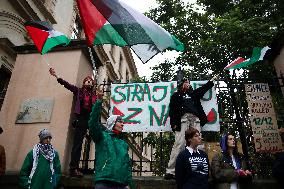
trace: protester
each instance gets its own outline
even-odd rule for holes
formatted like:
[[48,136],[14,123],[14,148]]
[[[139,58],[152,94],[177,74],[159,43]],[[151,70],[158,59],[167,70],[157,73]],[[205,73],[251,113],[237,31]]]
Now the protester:
[[175,169],[176,177],[177,189],[208,189],[209,187],[208,181],[209,173],[209,162],[207,154],[203,151],[196,148],[201,144],[201,139],[200,132],[196,129],[191,127],[185,131],[185,135],[186,147],[178,156],[176,162]]
[[101,123],[100,123],[102,107],[102,100],[99,99],[93,106],[92,111],[89,122],[89,131],[92,138],[95,143],[95,176],[94,174],[95,189],[124,189],[129,188],[132,182],[131,160],[128,154],[128,144],[123,140],[124,136],[122,132],[124,124],[121,116],[115,115],[110,116],[107,120],[105,129]]
[[[6,159],[5,150],[3,146],[1,144],[0,147],[0,177],[4,175],[5,174],[6,166]],[[3,132],[3,130],[1,126],[0,128],[0,134],[4,133]]]
[[168,180],[175,178],[175,164],[177,155],[185,148],[184,133],[189,127],[193,127],[197,129],[201,134],[201,126],[203,126],[208,122],[207,117],[205,113],[201,104],[200,100],[208,90],[214,86],[213,80],[217,79],[217,76],[212,78],[212,79],[202,86],[194,90],[192,88],[188,79],[185,79],[178,83],[178,91],[174,93],[171,97],[169,107],[169,112],[170,122],[172,129],[175,133],[175,141],[170,155],[170,159],[168,163],[168,166],[166,170],[166,174],[164,178]]
[[34,147],[27,155],[23,163],[22,167],[20,171],[19,184],[22,188],[29,189],[52,189],[56,187],[60,181],[61,175],[61,167],[58,153],[51,144],[52,135],[46,128],[40,131],[39,135],[40,142],[34,146]]
[[246,168],[247,166],[246,162],[243,159],[242,154],[238,153],[237,143],[233,134],[229,133],[222,136],[220,143],[222,154],[218,153],[213,157],[211,165],[211,171],[216,189],[237,189],[242,188],[241,185],[245,183],[251,179],[251,172]]
[[94,80],[89,76],[88,76],[83,80],[83,84],[82,88],[77,87],[58,77],[54,69],[50,67],[50,74],[58,79],[57,81],[76,96],[76,102],[74,110],[75,118],[73,122],[73,127],[75,128],[75,132],[73,141],[73,145],[71,155],[71,160],[69,165],[70,171],[70,176],[78,177],[82,177],[83,175],[79,168],[79,163],[81,155],[82,148],[82,144],[88,128],[88,123],[89,117],[91,110],[92,104],[94,104],[97,98],[96,93],[94,90],[95,84]]

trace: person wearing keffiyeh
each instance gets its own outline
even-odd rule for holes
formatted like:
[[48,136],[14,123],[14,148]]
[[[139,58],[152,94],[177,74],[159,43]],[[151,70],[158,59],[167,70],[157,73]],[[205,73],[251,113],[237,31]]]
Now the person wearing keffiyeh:
[[60,181],[61,175],[61,166],[58,153],[53,147],[51,143],[52,135],[46,128],[40,131],[39,135],[40,142],[36,144],[33,148],[27,155],[23,163],[22,167],[20,171],[19,184],[21,188],[30,189],[52,189],[56,187]]

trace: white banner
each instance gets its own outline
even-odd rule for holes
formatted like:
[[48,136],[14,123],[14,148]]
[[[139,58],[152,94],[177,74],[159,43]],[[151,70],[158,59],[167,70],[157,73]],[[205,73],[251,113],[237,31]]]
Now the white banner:
[[[205,125],[202,127],[202,131],[220,131],[219,117],[217,99],[215,87],[213,87],[205,93],[205,94],[202,99],[201,97],[201,102],[204,111],[207,116],[207,118],[209,122]],[[191,85],[193,88],[194,89],[198,88],[207,82],[208,81],[190,81]]]
[[[124,132],[158,132],[171,131],[169,116],[168,117],[169,109],[169,104],[171,95],[177,90],[176,86],[176,82],[160,82],[156,83],[139,83],[117,84],[112,84],[111,87],[111,103],[110,101],[111,109],[110,114],[121,115],[124,120]],[[204,110],[210,122],[203,127],[203,131],[219,131],[219,119],[217,107],[216,93],[215,90],[210,89],[204,96],[201,102],[204,108]],[[199,87],[207,81],[192,81],[191,84],[194,89]]]

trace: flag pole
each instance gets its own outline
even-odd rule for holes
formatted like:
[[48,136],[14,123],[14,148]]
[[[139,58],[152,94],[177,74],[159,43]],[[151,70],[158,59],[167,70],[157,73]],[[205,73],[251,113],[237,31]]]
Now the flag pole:
[[47,65],[50,69],[51,67],[48,60],[47,56],[45,56],[46,58],[47,59],[43,58],[44,55],[42,55],[42,59]]

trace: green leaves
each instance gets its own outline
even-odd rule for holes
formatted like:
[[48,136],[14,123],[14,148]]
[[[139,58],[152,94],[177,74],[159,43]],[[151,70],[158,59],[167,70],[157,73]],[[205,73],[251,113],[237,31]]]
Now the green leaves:
[[[193,5],[180,0],[168,1],[170,0],[158,0],[159,7],[151,10],[147,15],[173,34],[185,44],[185,51],[176,59],[176,64],[191,67],[190,72],[207,75],[208,71],[219,72],[230,62],[239,56],[246,58],[250,56],[253,48],[257,46],[261,47],[269,45],[277,32],[283,27],[284,15],[283,3],[276,0],[245,0],[241,1],[231,0],[218,0],[214,1],[208,0],[198,0],[197,4]],[[251,72],[255,71],[254,67],[250,67]]]

